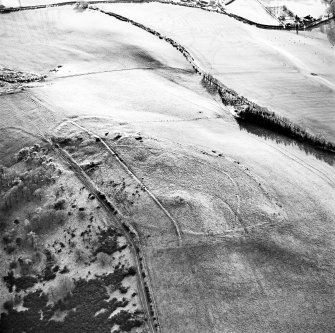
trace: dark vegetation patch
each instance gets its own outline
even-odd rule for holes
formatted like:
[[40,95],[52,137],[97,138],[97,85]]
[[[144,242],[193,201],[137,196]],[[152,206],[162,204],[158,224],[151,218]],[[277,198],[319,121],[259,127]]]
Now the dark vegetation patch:
[[81,165],[81,167],[86,173],[90,175],[91,174],[96,170],[97,170],[102,163],[101,161],[96,162],[92,161],[91,162],[87,164]]
[[300,150],[304,151],[308,155],[312,155],[319,160],[323,161],[331,165],[335,165],[335,154],[333,154],[324,150],[317,149],[311,145],[305,143],[299,140],[295,140],[284,135],[280,135],[279,133],[266,128],[258,126],[258,124],[254,124],[249,122],[239,121],[239,125],[240,129],[248,132],[254,135],[256,135],[266,140],[270,140],[275,142],[279,144],[282,144],[286,146],[292,145],[293,146],[297,146]]
[[3,277],[3,279],[6,284],[9,291],[13,292],[14,285],[15,287],[17,292],[20,292],[21,290],[25,290],[34,286],[38,281],[37,277],[31,276],[25,276],[15,277],[13,271],[9,271],[7,275]]
[[69,272],[69,270],[67,266],[64,266],[64,268],[58,272],[61,274],[65,274]]
[[66,205],[66,201],[63,197],[62,199],[59,199],[54,205],[54,209],[57,210],[64,210]]
[[331,152],[335,152],[335,144],[326,140],[326,139],[319,135],[314,135],[301,127],[293,123],[289,119],[277,115],[273,112],[250,101],[233,90],[227,87],[209,74],[203,74],[202,83],[210,93],[215,93],[217,91],[223,104],[234,107],[237,115],[237,121],[240,123],[246,122],[247,123],[251,123],[264,128],[269,129],[277,133],[281,134],[317,148]]
[[[88,142],[81,136],[68,137],[66,136],[52,136],[51,139],[52,143],[57,147],[65,148],[69,153],[76,153],[80,149],[85,152],[86,155],[91,155],[92,153],[91,151],[86,148],[88,148],[87,146]],[[89,142],[91,142],[90,139]]]
[[130,287],[125,287],[121,284],[119,284],[117,289],[119,290],[121,294],[126,294],[129,288]]
[[209,94],[214,95],[218,92],[217,88],[213,85],[208,82],[204,77],[202,77],[201,82],[202,87],[204,87],[207,91]]
[[121,310],[120,312],[111,318],[115,323],[115,324],[119,325],[119,329],[122,331],[126,331],[127,332],[131,331],[133,328],[142,326],[143,322],[142,320],[138,319],[137,315],[124,310]]
[[[53,179],[60,174],[52,161],[47,155],[46,151],[37,146],[22,149],[17,156],[17,168],[10,168],[0,167],[0,200],[4,200],[0,210],[0,224],[3,228],[2,239],[3,245],[7,248],[12,247],[15,251],[15,246],[35,251],[28,257],[21,257],[11,262],[7,276],[3,278],[10,292],[14,293],[24,291],[23,304],[27,311],[17,311],[15,305],[20,304],[12,299],[5,302],[6,313],[1,314],[0,325],[0,332],[110,332],[113,326],[121,321],[124,329],[130,330],[143,324],[143,314],[123,311],[122,315],[109,318],[116,309],[128,305],[129,299],[110,299],[110,292],[119,289],[124,295],[128,289],[121,284],[125,277],[137,275],[134,267],[127,268],[119,263],[113,273],[97,276],[91,280],[78,279],[74,281],[66,276],[62,276],[64,283],[60,283],[51,291],[46,294],[41,290],[33,291],[29,290],[38,283],[54,279],[57,275],[66,274],[69,270],[58,265],[54,252],[58,253],[67,246],[62,241],[54,241],[53,245],[47,244],[42,244],[39,232],[43,231],[47,232],[54,226],[62,225],[67,217],[67,208],[71,209],[73,202],[66,203],[63,185],[58,187],[55,195],[57,199],[44,203],[42,190],[44,186],[54,183]],[[93,251],[95,255],[100,254],[108,256],[127,247],[127,245],[118,245],[118,238],[123,234],[112,228],[102,229],[98,227],[99,233],[94,232],[98,239],[97,246],[94,242]],[[37,209],[28,211],[25,217],[6,219],[6,213],[18,209],[18,204],[34,200],[32,207],[38,203]],[[91,223],[80,235],[87,246],[91,243]],[[72,227],[64,230],[71,242],[78,234]],[[27,195],[20,194],[26,192],[25,186],[32,186],[34,191],[32,198]],[[76,210],[87,212],[87,208],[75,206]],[[90,194],[87,200],[92,200],[96,197]],[[57,320],[65,315],[63,322]],[[89,220],[93,222],[93,215]]]
[[[46,262],[45,267],[42,272],[43,273],[36,276],[30,274],[30,268],[29,264],[25,264],[25,261],[19,258],[18,263],[19,261],[21,270],[21,276],[15,276],[14,271],[10,270],[7,275],[3,277],[3,281],[5,282],[7,287],[10,292],[13,292],[15,286],[15,291],[18,292],[28,289],[34,286],[37,282],[42,281],[48,281],[54,279],[56,276],[56,274],[59,270],[59,266],[55,264],[56,262],[54,257],[48,249],[44,251],[46,258]],[[11,262],[10,268],[14,269],[18,266],[17,262]]]
[[109,228],[105,230],[101,230],[98,236],[98,241],[99,245],[95,251],[94,250],[94,255],[98,254],[100,252],[107,253],[105,254],[111,255],[115,252],[117,251],[121,251],[128,246],[126,244],[121,246],[118,245],[118,239],[121,235],[121,233],[113,228],[109,227]]
[[43,80],[47,75],[39,75],[18,71],[11,70],[7,68],[0,68],[0,95],[10,94],[19,92],[25,89],[25,83]]
[[43,75],[40,75],[29,73],[19,71],[15,71],[7,68],[0,68],[0,81],[2,81],[10,83],[26,83],[30,82],[39,81],[45,78],[47,76]]
[[[90,332],[109,333],[114,325],[118,323],[123,331],[129,331],[133,328],[143,325],[143,316],[141,312],[137,312],[133,313],[123,310],[118,314],[110,318],[109,317],[117,308],[126,306],[129,302],[124,299],[120,301],[114,298],[111,301],[106,286],[113,288],[120,284],[127,275],[132,274],[132,271],[118,269],[114,273],[98,276],[94,279],[88,281],[81,279],[75,281],[75,286],[71,293],[66,296],[64,300],[59,300],[55,305],[47,305],[48,301],[48,297],[40,290],[29,294],[23,298],[23,306],[29,309],[20,313],[8,305],[8,313],[1,314],[0,327],[0,332],[26,332],[43,333],[47,332],[58,333],[68,332],[79,333]],[[61,311],[66,311],[67,314],[63,322],[59,322],[50,320],[55,313]],[[105,309],[104,311],[95,316],[101,309]]]
[[44,271],[43,269],[43,274],[40,278],[41,280],[48,281],[54,279],[56,276],[55,269],[54,271],[55,262],[55,258],[54,258],[49,250],[45,250],[46,260],[46,265]]
[[107,198],[105,193],[100,192],[98,193],[97,194],[98,198],[104,202],[104,204],[106,204],[111,212],[115,215],[119,214],[118,213],[117,211],[112,204]]
[[287,118],[279,116],[265,108],[262,108],[255,104],[251,104],[246,107],[238,111],[238,121],[251,123],[265,128],[294,139],[322,149],[330,151],[335,153],[335,144],[327,141],[326,139],[319,135],[315,135],[308,132],[304,129],[288,120]]
[[237,121],[240,123],[247,122],[265,128],[310,145],[330,152],[335,152],[335,144],[326,140],[326,139],[319,135],[314,135],[301,127],[293,123],[289,119],[277,115],[266,108],[258,105],[241,96],[235,91],[225,86],[221,82],[210,75],[205,73],[202,79],[202,84],[211,94],[218,93],[223,104],[229,106],[233,106],[235,109]]
[[58,144],[62,146],[69,145],[73,144],[73,140],[71,138],[65,137],[52,137],[52,142]]

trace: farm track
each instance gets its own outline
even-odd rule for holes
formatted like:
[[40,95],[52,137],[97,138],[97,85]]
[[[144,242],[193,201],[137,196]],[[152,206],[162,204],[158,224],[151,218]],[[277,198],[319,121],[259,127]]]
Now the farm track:
[[[232,236],[237,234],[241,235],[241,232],[248,234],[250,230],[267,225],[271,226],[271,222],[260,223],[260,224],[250,226],[244,225],[239,216],[240,212],[240,201],[239,188],[237,184],[233,178],[226,172],[205,162],[189,156],[183,154],[184,157],[194,161],[194,162],[202,164],[208,166],[213,169],[221,173],[226,177],[228,177],[235,186],[238,191],[236,195],[237,198],[236,217],[241,224],[242,228],[241,229],[237,228],[215,235],[216,240],[208,241],[212,244],[213,243],[221,242],[221,239],[231,238]],[[331,179],[321,171],[315,168],[307,163],[303,161],[293,154],[289,153],[286,149],[279,148],[274,145],[265,142],[264,144],[268,145],[275,149],[286,157],[289,158],[310,171],[322,178],[326,177],[325,178],[333,184],[335,184],[333,180]],[[39,100],[35,98],[31,97],[38,108],[40,102],[43,108],[47,107]],[[205,234],[202,233],[197,234],[187,230],[183,230],[182,233],[191,234],[195,236],[200,236]],[[78,127],[79,125],[74,122],[70,120],[67,120],[62,124],[70,122]],[[44,133],[40,133],[40,137],[44,138]],[[94,133],[89,133],[93,136],[97,137]],[[82,128],[82,129],[87,131],[87,129]],[[256,138],[253,139],[260,141]],[[181,143],[175,143],[179,145]]]
[[[221,244],[231,240],[235,239],[239,241],[248,236],[245,232],[245,228],[240,228],[230,229],[223,232],[217,233],[209,234],[202,232],[196,232],[189,230],[185,230],[184,233],[185,235],[196,236],[198,240],[195,242],[184,242],[183,249],[200,247],[205,245],[206,246],[213,246]],[[247,227],[248,231],[252,231],[253,229],[263,227],[271,228],[275,228],[279,225],[269,222],[264,222],[251,226]],[[157,247],[156,250],[168,250],[170,249],[174,251],[175,247]]]
[[[125,169],[130,175],[149,195],[174,225],[180,243],[181,243],[183,230],[180,230],[178,222],[170,215],[160,202],[158,198],[153,195],[151,191],[137,178],[135,174],[125,162],[119,158],[119,154],[99,136],[93,133],[93,132],[71,120],[67,120],[59,126],[61,126],[66,123],[70,123],[74,125],[83,130],[92,136],[98,139],[113,156],[118,159],[118,161]],[[228,172],[223,170],[208,163],[199,159],[184,154],[180,154],[185,158],[191,160],[196,163],[204,165],[220,173],[230,180],[230,181],[236,189],[236,207],[235,211],[228,203],[221,198],[217,196],[228,208],[235,217],[236,221],[240,224],[245,232],[248,233],[248,226],[244,224],[240,217],[240,190],[238,185],[236,181],[232,178]],[[195,118],[186,121],[191,121],[202,119],[206,119],[207,120],[212,118]],[[178,121],[185,121],[187,120],[175,120]],[[167,119],[166,122],[170,122]]]
[[[118,209],[105,197],[105,202],[101,196],[102,193],[77,163],[73,160],[71,156],[61,148],[50,140],[48,133],[43,132],[40,126],[31,121],[31,125],[35,128],[37,134],[33,134],[24,130],[24,132],[39,138],[44,142],[48,143],[55,152],[58,157],[74,172],[76,176],[83,184],[97,199],[108,214],[113,222],[124,235],[126,238],[133,256],[136,265],[137,277],[138,291],[142,306],[147,316],[147,326],[150,333],[160,333],[161,331],[158,314],[158,310],[150,283],[150,276],[147,264],[144,255],[140,256],[142,251],[140,241],[136,231],[124,221]],[[26,93],[23,93],[23,97],[28,103],[32,104],[37,108],[48,112],[55,125],[57,123],[52,110],[37,98]],[[143,274],[146,278],[146,283],[144,280]],[[43,119],[40,120],[43,124]]]
[[[259,226],[263,226],[267,224],[271,224],[271,222],[262,223],[254,225],[246,225],[240,217],[241,197],[241,192],[239,187],[236,181],[230,176],[228,172],[212,165],[209,163],[188,155],[184,154],[179,154],[183,157],[192,161],[206,166],[222,174],[229,179],[236,189],[236,206],[235,211],[231,208],[236,218],[236,222],[239,222],[241,226],[246,234],[252,229]],[[256,137],[254,137],[255,140],[260,142],[274,149],[287,158],[295,162],[299,165],[306,169],[330,184],[335,186],[335,181],[322,171],[314,167],[301,159],[294,154],[290,152],[286,149],[277,146],[260,140]],[[240,170],[244,172],[246,176],[252,179],[258,187],[259,183],[253,176],[240,169]],[[155,138],[147,137],[148,140],[152,139],[155,141],[159,141],[164,142],[164,140],[158,140]],[[229,233],[239,230],[237,228],[233,230],[227,230],[228,234]],[[183,233],[189,234],[190,232],[186,230],[181,230],[182,234]],[[186,147],[177,142],[173,142],[177,145],[181,145],[184,149]],[[116,145],[118,146],[133,147],[135,146],[125,145]],[[262,188],[262,192],[266,195],[266,191]],[[159,151],[163,149],[157,148],[152,148]],[[67,120],[59,126],[70,121],[69,120]],[[199,147],[193,147],[198,150],[199,150]],[[82,119],[88,119],[86,117]],[[112,119],[111,117],[106,119]]]
[[[196,117],[181,119],[180,118],[174,119],[168,119],[146,120],[142,120],[144,121],[136,120],[132,120],[131,122],[132,124],[153,123],[168,123],[189,122],[194,122],[204,120],[213,120],[220,119],[221,122],[231,123],[233,121],[227,120],[226,120],[220,117],[215,116],[213,117]],[[101,116],[82,116],[78,117],[73,117],[72,119],[76,120],[76,121],[89,119],[92,120],[98,119],[101,120],[108,120],[115,121],[115,118],[111,117]],[[71,120],[67,119],[55,127],[57,128],[55,129],[61,128],[64,124],[69,122]],[[147,137],[147,139],[151,139],[153,138]]]
[[[148,282],[144,282],[143,274],[149,278],[149,271],[144,256],[141,257],[141,264],[139,259],[140,249],[140,242],[136,232],[128,227],[133,235],[135,235],[135,241],[133,238],[125,227],[126,223],[119,220],[123,219],[118,210],[107,198],[104,201],[101,197],[102,193],[82,169],[67,152],[58,146],[53,144],[54,149],[57,155],[75,174],[82,183],[96,198],[108,214],[113,222],[113,223],[125,236],[129,245],[135,262],[137,274],[136,273],[138,290],[142,306],[146,313],[149,332],[153,333],[161,331],[158,318],[158,311],[151,287]],[[151,304],[154,309],[154,314],[152,315],[150,303],[145,291],[147,286],[150,292]]]
[[[148,320],[148,327],[150,332],[160,332],[160,326],[155,329],[155,323],[150,312],[150,306],[145,293],[145,283],[142,277],[142,270],[138,254],[136,249],[139,244],[133,240],[128,231],[124,229],[122,223],[114,214],[115,210],[119,213],[117,209],[112,210],[99,196],[100,191],[92,181],[75,161],[63,150],[59,147],[56,147],[55,151],[62,160],[66,164],[73,170],[80,181],[93,193],[110,216],[113,221],[123,232],[130,246],[136,264],[138,289],[142,305],[147,314]],[[90,133],[93,137],[98,138],[100,141],[110,153],[114,157],[118,159],[119,163],[124,164],[125,170],[130,173],[139,184],[145,186],[119,157],[107,143],[100,137],[91,132]],[[285,149],[281,150],[280,148],[276,149],[289,158],[295,161],[311,171],[315,173],[312,169],[315,169],[321,177],[320,173],[324,175],[330,181],[334,184],[335,183],[319,170],[310,165],[303,162],[299,158],[295,159],[291,156],[285,153]],[[181,232],[177,223],[171,215],[172,221],[174,223],[178,237],[181,242]],[[158,312],[157,307],[154,301],[152,290],[150,290],[155,309],[156,317],[157,319]],[[141,262],[146,268],[146,275],[149,276],[147,267],[144,257]],[[249,227],[243,227],[243,231],[246,232]],[[239,196],[237,194],[238,202],[238,210],[240,200]],[[194,120],[206,119],[208,118],[194,118]],[[155,198],[151,197],[159,206],[160,202],[156,202]],[[79,125],[71,121],[70,122],[79,127]],[[81,129],[90,132],[83,127]],[[233,233],[240,230],[232,230]],[[40,134],[44,138],[45,134]],[[267,224],[265,223],[259,225],[261,226]],[[255,226],[250,226],[250,228],[257,227]],[[231,178],[229,173],[227,177]],[[179,120],[183,122],[187,120]],[[165,209],[163,206],[159,208]],[[226,235],[222,235],[223,239]],[[259,286],[261,290],[263,286]],[[150,195],[151,192],[146,192]],[[227,236],[230,234],[228,231]]]
[[[213,165],[207,162],[194,157],[190,156],[186,154],[177,153],[182,157],[191,161],[205,166],[215,171],[220,173],[232,183],[236,190],[235,196],[236,198],[236,207],[232,207],[222,198],[216,195],[213,195],[225,205],[235,218],[235,223],[239,224],[242,228],[236,228],[227,230],[221,233],[215,234],[218,236],[242,231],[247,234],[253,229],[259,227],[272,224],[272,222],[267,222],[249,225],[244,222],[240,216],[241,204],[241,191],[239,185],[229,173],[221,168]],[[89,130],[70,120],[67,120],[60,124],[58,128],[62,126],[67,123],[71,123],[75,125],[81,129],[90,132]],[[198,233],[193,232],[186,229],[180,229],[181,234],[186,234],[203,235],[206,234],[202,232]],[[246,176],[254,181],[258,187],[259,183],[248,173],[247,173],[242,169],[240,169]],[[124,145],[113,145],[112,149],[114,152],[115,147],[127,147],[134,148],[134,145]],[[164,142],[164,140],[159,140],[148,137],[146,139],[157,141]],[[159,148],[150,148],[155,150],[166,151],[165,149]],[[90,134],[98,138],[92,131]],[[266,194],[263,188],[261,188],[262,193]],[[206,191],[203,193],[212,194]],[[180,145],[180,143],[176,143],[174,144]],[[117,153],[118,157],[121,154]],[[83,119],[87,119],[86,117]],[[185,148],[184,146],[181,147]]]
[[61,76],[57,76],[52,78],[52,81],[61,79],[65,79],[69,78],[86,76],[102,74],[107,73],[120,72],[138,70],[155,70],[160,69],[173,70],[181,72],[189,72],[188,70],[181,68],[166,66],[159,66],[155,67],[140,67],[126,68],[110,70],[100,71],[95,71],[84,73],[74,74]]
[[183,244],[182,243],[182,237],[180,229],[178,223],[167,210],[160,201],[135,174],[130,168],[119,156],[102,138],[86,128],[76,123],[77,122],[69,121],[71,123],[95,138],[99,140],[105,148],[117,161],[124,169],[133,180],[141,186],[141,187],[151,198],[160,209],[167,217],[172,223],[175,229],[178,239],[179,245]]
[[[326,181],[335,186],[335,181],[322,171],[316,168],[302,160],[295,155],[289,152],[284,148],[277,147],[277,146],[267,142],[261,142],[273,148],[286,157],[297,163],[316,175],[322,178]],[[25,99],[28,99],[38,108],[48,109],[50,112],[51,117],[53,113],[49,109],[43,102],[36,98],[25,93],[22,93],[25,95]],[[39,126],[34,125],[36,129],[40,134],[38,135],[25,131],[28,134],[33,135],[36,137],[44,138],[45,133],[42,132]],[[208,165],[209,167],[214,168],[218,171],[222,172],[222,170],[214,167],[202,161],[197,161],[199,160],[185,155],[185,157],[197,162]],[[236,216],[239,221],[240,197],[238,192],[236,196],[237,198],[237,207]],[[187,121],[185,120],[161,120],[166,122],[173,121]],[[200,118],[191,119],[187,120],[188,121],[196,120],[200,120]],[[248,226],[244,226],[246,231],[249,229]],[[223,174],[226,176],[230,176],[224,172]],[[255,137],[255,140],[261,141]],[[55,123],[57,122],[53,117]],[[231,179],[233,182],[235,180]],[[241,224],[244,222],[240,222]],[[5,129],[6,127],[2,128]]]
[[30,132],[19,127],[11,126],[7,126],[9,127],[0,127],[0,131],[3,130],[13,130],[24,134],[38,139],[41,139],[41,136]]

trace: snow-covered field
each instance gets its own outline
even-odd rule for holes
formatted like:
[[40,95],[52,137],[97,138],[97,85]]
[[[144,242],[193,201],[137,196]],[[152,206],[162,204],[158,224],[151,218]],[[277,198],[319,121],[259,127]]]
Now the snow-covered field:
[[269,25],[279,25],[279,21],[268,13],[265,8],[261,1],[255,0],[236,0],[230,4],[225,7],[225,10],[229,13],[235,14],[242,17],[246,18],[254,22]]
[[295,14],[301,17],[305,16],[310,15],[316,18],[325,14],[327,6],[322,0],[260,0],[267,6],[282,6],[284,5]]
[[1,4],[7,7],[19,7],[41,5],[47,5],[57,3],[68,2],[65,0],[0,0],[0,4]]
[[335,61],[334,50],[325,37],[315,38],[307,32],[297,35],[293,32],[283,31],[268,31],[244,24],[224,15],[206,12],[196,9],[153,3],[146,4],[122,4],[100,5],[104,8],[129,17],[151,27],[172,38],[186,47],[205,70],[211,73],[222,82],[248,98],[280,115],[285,116],[316,134],[322,135],[331,141],[335,141],[335,115],[334,111],[335,97]]
[[[276,20],[264,10],[264,6],[280,6],[285,5],[296,14],[300,16],[312,15],[314,17],[318,17],[324,15],[327,7],[325,3],[321,0],[234,0],[231,4],[227,5],[226,10],[231,13],[244,17],[256,22],[264,24],[277,25],[278,21]],[[52,4],[56,3],[67,2],[66,0],[0,0],[0,4],[9,7],[31,6],[36,5]]]
[[[13,144],[16,150],[27,144],[26,136],[38,141],[38,135],[84,136],[72,122],[85,127],[106,140],[135,174],[163,204],[177,222],[182,232],[183,245],[179,246],[169,218],[140,191],[142,201],[133,196],[135,214],[129,218],[139,232],[150,272],[151,283],[157,303],[162,332],[228,332],[301,333],[330,332],[333,327],[334,289],[335,180],[334,161],[331,156],[265,130],[238,124],[216,96],[207,91],[204,83],[178,51],[162,40],[142,30],[98,12],[78,12],[68,7],[10,13],[0,17],[0,66],[48,75],[45,82],[34,83],[23,93],[0,97],[1,134],[0,157],[2,164]],[[187,47],[201,65],[224,83],[263,105],[276,107],[276,111],[300,122],[304,117],[306,126],[315,131],[325,131],[330,138],[333,134],[333,89],[334,79],[333,52],[323,39],[316,39],[287,32],[267,32],[250,27],[225,16],[194,9],[159,4],[121,5],[100,6],[140,21],[175,39]],[[93,181],[108,191],[114,179],[133,180],[96,139],[91,138],[91,147],[79,151],[72,150],[73,158],[104,161],[92,177]],[[308,58],[300,49],[309,50]],[[310,77],[312,70],[320,75]]]

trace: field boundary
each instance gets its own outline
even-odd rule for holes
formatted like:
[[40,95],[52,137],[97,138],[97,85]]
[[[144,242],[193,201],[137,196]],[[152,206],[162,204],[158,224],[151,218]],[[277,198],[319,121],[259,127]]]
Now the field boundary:
[[[262,107],[242,96],[232,89],[224,85],[224,84],[201,68],[190,53],[185,47],[172,39],[163,35],[157,31],[128,18],[110,11],[105,11],[100,8],[93,6],[89,6],[89,10],[94,10],[131,24],[169,43],[181,53],[191,65],[196,72],[203,77],[205,83],[218,93],[224,105],[234,107],[234,115],[238,122],[245,122],[254,124],[268,129],[314,147],[331,153],[335,153],[335,143],[327,140],[323,137],[312,133],[289,120],[288,118],[280,116],[271,111],[267,107]],[[5,12],[25,10],[71,5],[78,3],[74,1],[69,2],[57,3],[49,5],[42,5],[12,8],[0,9],[0,14]],[[212,10],[184,3],[172,3],[175,5],[197,8],[208,11],[215,12],[241,19],[245,23],[256,24],[256,23],[226,12],[217,10]],[[116,3],[112,1],[103,1],[88,1],[89,4]],[[168,3],[161,0],[154,1],[150,0],[140,1],[141,2],[153,2]],[[275,26],[277,30],[283,30],[284,28],[279,26]],[[334,16],[325,21],[335,20]],[[271,25],[266,27],[271,29]],[[123,1],[127,3],[131,1]],[[317,23],[322,25],[322,22]]]
[[[176,2],[160,0],[146,0],[134,1],[130,0],[120,1],[105,0],[107,1],[100,0],[86,1],[90,5],[107,3],[149,3],[156,2],[164,4],[168,4],[193,8],[216,13],[228,16],[233,18],[243,23],[251,25],[261,29],[274,30],[286,30],[284,31],[296,30],[296,27],[292,26],[285,26],[280,24],[276,25],[268,25],[253,21],[239,15],[226,12],[224,8],[219,5],[219,9],[211,9],[204,7],[182,2]],[[41,9],[51,7],[57,7],[71,5],[75,5],[79,1],[66,1],[68,2],[63,2],[44,5],[27,6],[17,7],[9,7],[0,9],[0,14],[18,11],[25,10]],[[335,19],[333,15],[332,17],[326,19],[312,24],[305,27],[298,27],[298,30],[302,31],[312,29],[330,21]],[[226,5],[228,5],[236,0],[233,0]]]
[[[323,137],[312,133],[289,120],[288,118],[280,116],[271,111],[267,107],[262,107],[242,96],[232,89],[228,88],[224,84],[201,68],[190,53],[185,47],[172,39],[163,35],[157,31],[128,18],[110,11],[105,11],[97,7],[89,6],[88,8],[113,17],[117,19],[131,24],[148,32],[169,43],[181,53],[191,65],[197,74],[202,75],[206,84],[207,84],[218,93],[224,105],[234,107],[234,115],[238,122],[244,122],[256,124],[258,126],[264,127],[278,133],[310,145],[318,149],[324,150],[335,154],[335,143],[327,140]],[[269,29],[273,28],[279,30],[285,29],[280,26],[268,26],[262,25],[223,11],[213,10],[184,3],[172,3],[175,5],[197,8],[208,11],[215,12],[230,16],[247,23],[255,25],[259,27],[263,26]],[[0,9],[0,14],[6,12],[64,6],[76,4],[78,2],[72,1],[53,4]],[[88,1],[89,4],[116,3],[112,1],[103,1]],[[141,2],[151,2],[168,3],[161,0],[154,1],[150,0],[140,1]],[[335,17],[327,18],[326,22],[335,19]],[[322,24],[322,22],[318,22],[317,25]],[[123,1],[127,3],[133,1]]]
[[172,39],[163,35],[157,31],[142,24],[113,12],[108,12],[96,7],[89,7],[91,9],[113,17],[117,19],[131,24],[146,31],[162,40],[166,41],[181,53],[192,66],[196,73],[202,76],[204,81],[219,94],[222,102],[225,106],[230,106],[234,107],[234,115],[238,122],[244,122],[253,123],[294,139],[310,145],[316,148],[330,152],[335,154],[335,143],[328,141],[320,135],[316,135],[309,132],[300,126],[292,122],[287,118],[278,115],[271,111],[266,107],[262,107],[242,96],[232,89],[227,87],[223,83],[201,68],[194,58],[186,48]]

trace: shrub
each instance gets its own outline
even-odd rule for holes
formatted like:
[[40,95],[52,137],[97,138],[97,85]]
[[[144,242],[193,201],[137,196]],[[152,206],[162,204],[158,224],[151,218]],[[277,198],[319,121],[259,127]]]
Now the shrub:
[[40,145],[38,144],[34,144],[34,145],[31,149],[31,151],[35,152],[39,152],[41,149]]
[[26,147],[22,148],[18,153],[17,156],[17,160],[18,162],[24,160],[28,157],[30,150],[28,147]]
[[88,3],[85,1],[79,1],[81,2],[77,2],[75,5],[75,8],[78,9],[84,10],[88,8]]
[[14,304],[13,300],[10,300],[6,301],[3,305],[4,309],[9,312],[12,310],[13,310]]
[[65,208],[66,200],[63,198],[59,199],[54,205],[54,209],[57,210],[64,210]]
[[111,318],[112,322],[120,326],[118,327],[123,331],[131,331],[133,328],[142,326],[143,325],[143,321],[141,320],[134,314],[124,310],[122,310],[119,312]]
[[11,261],[13,262],[10,262],[9,268],[12,269],[16,269],[17,267],[17,262],[15,261]]
[[123,294],[127,293],[127,292],[129,288],[130,287],[126,287],[122,285],[122,284],[121,282],[118,286],[118,288],[121,294]]

